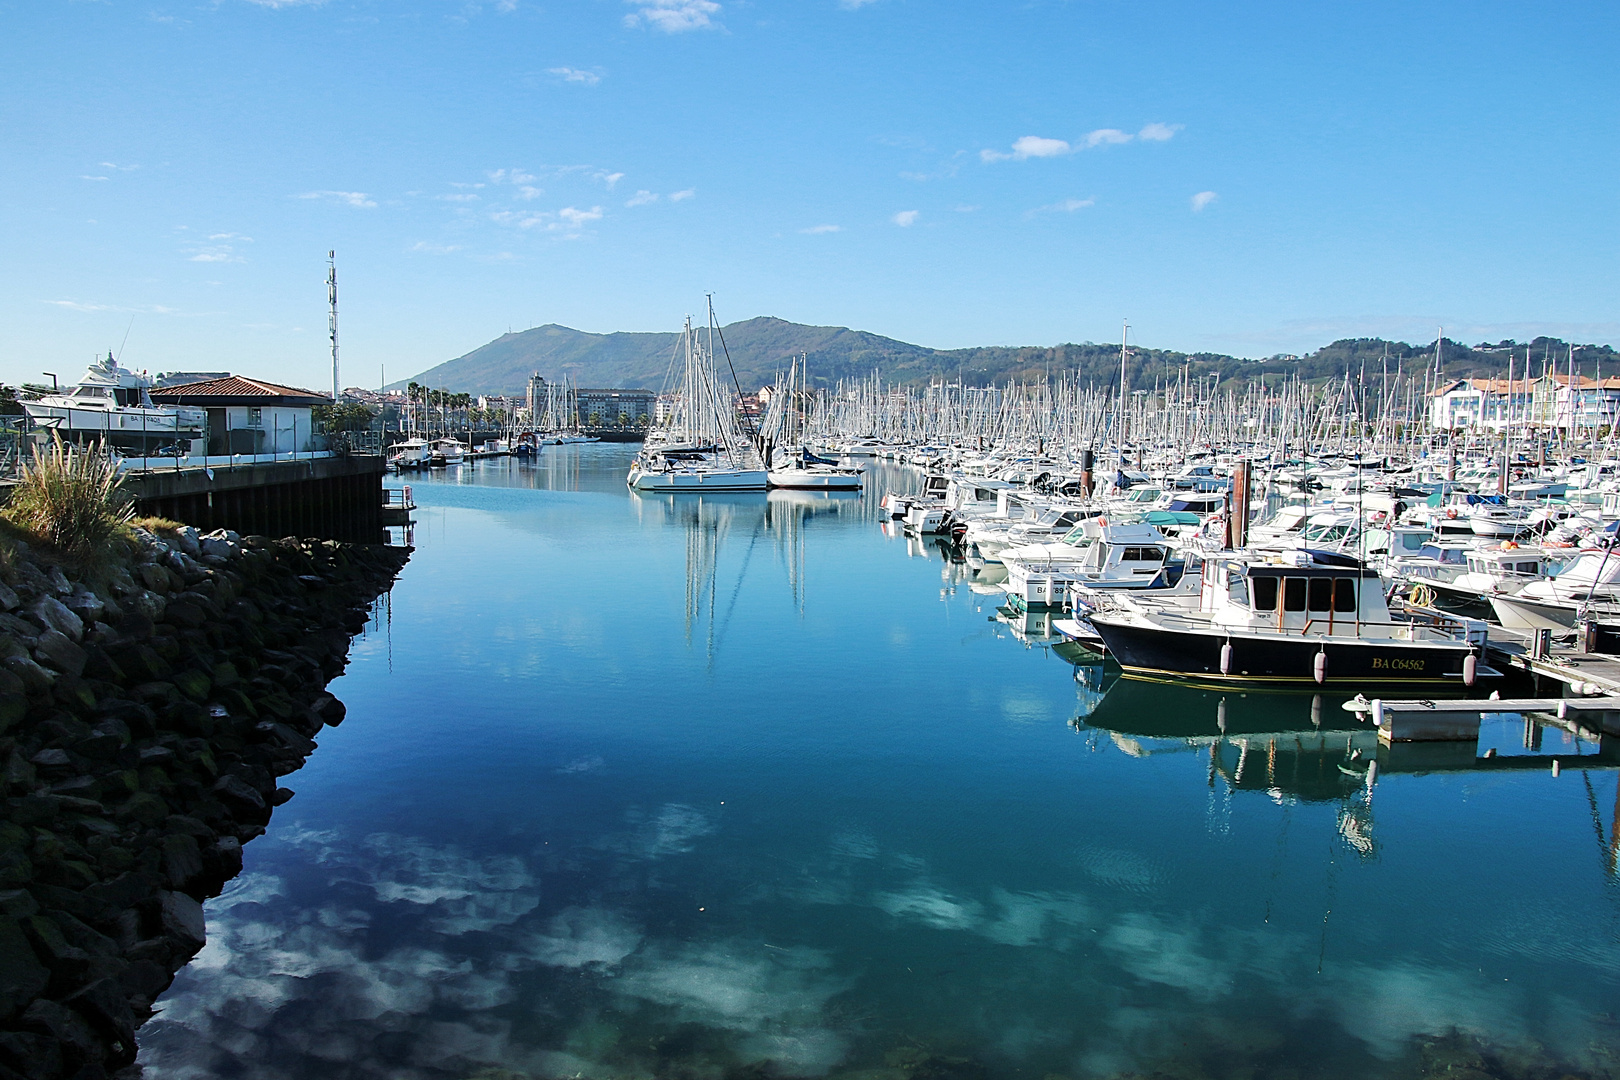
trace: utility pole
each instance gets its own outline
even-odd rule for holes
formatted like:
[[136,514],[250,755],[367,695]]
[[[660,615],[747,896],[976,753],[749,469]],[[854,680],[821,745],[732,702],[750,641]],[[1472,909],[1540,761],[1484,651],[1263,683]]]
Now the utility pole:
[[338,313],[337,292],[337,278],[335,266],[335,250],[329,250],[329,272],[327,280],[330,312],[329,321],[329,329],[332,363],[332,397],[334,409],[338,403],[340,389],[339,376]]

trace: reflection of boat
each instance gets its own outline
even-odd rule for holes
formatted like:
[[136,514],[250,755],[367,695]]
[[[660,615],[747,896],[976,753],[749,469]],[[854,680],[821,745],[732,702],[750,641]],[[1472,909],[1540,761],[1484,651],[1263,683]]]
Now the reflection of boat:
[[39,427],[51,429],[68,442],[105,442],[109,447],[142,454],[161,449],[167,453],[188,452],[191,441],[203,438],[208,416],[202,408],[154,405],[150,396],[151,380],[118,365],[110,353],[90,368],[80,382],[64,393],[52,393],[22,403],[27,414]]

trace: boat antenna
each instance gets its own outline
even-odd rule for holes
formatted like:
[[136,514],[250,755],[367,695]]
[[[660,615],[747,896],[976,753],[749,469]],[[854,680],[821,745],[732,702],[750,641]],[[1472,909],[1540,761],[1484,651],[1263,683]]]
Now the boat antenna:
[[[718,325],[712,302],[712,293],[706,293],[709,318],[711,327],[719,337],[738,396],[740,405],[743,396],[737,376],[724,339],[723,332]],[[752,440],[757,442],[757,435],[745,409],[740,412],[745,432]]]
[[136,316],[132,315],[129,325],[126,329],[126,333],[121,343],[117,354],[121,357],[125,354],[125,346],[127,346],[127,341]]
[[331,346],[332,368],[332,384],[333,388],[332,399],[334,407],[339,403],[339,355],[338,332],[337,279],[335,264],[335,250],[329,250],[329,272],[327,280],[330,312],[329,319],[329,333]]

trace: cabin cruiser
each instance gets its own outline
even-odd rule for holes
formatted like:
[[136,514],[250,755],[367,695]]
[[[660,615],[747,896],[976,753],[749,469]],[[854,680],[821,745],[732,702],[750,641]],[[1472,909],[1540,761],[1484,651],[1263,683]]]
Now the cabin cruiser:
[[431,463],[432,447],[428,441],[419,437],[413,437],[396,444],[391,448],[392,452],[389,458],[389,464],[396,469],[416,469],[428,467]]
[[1093,519],[1082,522],[1056,543],[1036,544],[1006,549],[1001,558],[1009,574],[1005,589],[1014,604],[1027,608],[1060,608],[1070,603],[1075,594],[1093,590],[1144,589],[1164,584],[1172,565],[1179,572],[1179,564],[1170,564],[1170,547],[1166,537],[1154,526],[1139,523],[1107,525]]
[[110,353],[91,367],[80,381],[63,393],[52,393],[21,403],[29,418],[38,426],[56,432],[64,441],[82,443],[103,442],[109,447],[140,456],[156,453],[189,453],[191,441],[204,439],[207,426],[207,411],[196,407],[154,405],[150,396],[152,381],[118,365]]
[[1396,621],[1389,610],[1378,574],[1355,558],[1339,553],[1298,549],[1272,561],[1232,552],[1206,560],[1198,608],[1161,607],[1124,600],[1114,611],[1092,613],[1089,620],[1128,676],[1234,683],[1344,685],[1468,686],[1480,677],[1499,675],[1481,662],[1488,634],[1485,623],[1469,620]]
[[1492,599],[1497,596],[1513,595],[1550,572],[1548,564],[1538,549],[1521,547],[1509,542],[1498,548],[1476,549],[1466,552],[1463,571],[1448,578],[1433,578],[1422,581],[1421,585],[1434,595],[1434,605],[1454,613],[1474,618],[1493,618]]
[[443,467],[461,464],[465,457],[467,448],[455,438],[442,438],[431,442],[429,464],[433,467]]
[[1554,576],[1529,582],[1510,595],[1491,595],[1490,603],[1499,621],[1506,628],[1522,630],[1548,629],[1560,633],[1575,628],[1583,608],[1595,602],[1611,602],[1620,598],[1620,552],[1606,549],[1581,551]]

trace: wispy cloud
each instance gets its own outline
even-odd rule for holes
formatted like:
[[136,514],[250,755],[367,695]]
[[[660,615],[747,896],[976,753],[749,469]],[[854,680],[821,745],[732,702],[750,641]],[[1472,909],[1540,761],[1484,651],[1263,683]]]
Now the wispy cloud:
[[672,193],[668,196],[669,202],[680,202],[694,197],[696,193],[694,189],[689,188]]
[[1010,152],[1001,152],[987,149],[980,152],[981,159],[986,162],[1006,160],[1026,160],[1032,158],[1045,158],[1061,156],[1072,153],[1074,148],[1065,140],[1029,135],[1018,138],[1013,144]]
[[121,172],[138,170],[141,166],[137,164],[120,165],[109,161],[98,162],[100,168]]
[[59,299],[42,301],[48,304],[69,310],[85,313],[99,313],[106,312],[140,314],[175,315],[182,314],[178,309],[160,305],[131,306],[106,304]]
[[295,197],[302,199],[332,201],[358,208],[374,208],[378,205],[367,193],[342,191],[323,190],[303,193]]
[[588,86],[594,86],[600,83],[602,76],[596,71],[565,67],[548,68],[548,73],[567,83],[575,83]]
[[518,189],[517,197],[522,200],[529,201],[545,193],[543,189],[529,185],[523,185]]
[[896,213],[891,219],[895,225],[904,228],[912,226],[918,219],[920,212],[916,210],[909,210]]
[[409,248],[409,251],[439,254],[449,254],[462,249],[460,245],[442,245],[434,244],[424,241],[418,241]]
[[479,200],[480,196],[474,193],[466,192],[440,195],[435,197],[442,201],[465,203]]
[[582,210],[571,206],[558,210],[558,216],[574,228],[581,228],[588,223],[599,220],[604,216],[601,206],[594,206],[587,210]]
[[208,236],[209,241],[221,241],[236,240],[241,242],[252,243],[252,238],[241,234],[231,233],[215,233]]
[[954,207],[954,212],[961,213],[971,213],[980,210],[982,207],[978,205],[963,204]]
[[616,186],[617,182],[623,178],[625,174],[621,172],[601,174],[600,179],[610,190]]
[[102,175],[89,175],[81,174],[79,178],[86,181],[105,182],[109,180],[109,177]]
[[216,233],[208,235],[209,244],[193,244],[188,247],[189,252],[188,261],[203,263],[238,263],[247,261],[237,252],[233,243],[252,243],[252,238],[240,234],[230,233]]
[[638,190],[634,196],[633,196],[625,203],[626,207],[635,207],[652,204],[658,202],[662,196],[647,190]]
[[815,235],[843,232],[843,227],[835,224],[821,224],[811,227],[800,229],[799,232],[803,234]]
[[1092,148],[1103,145],[1117,145],[1132,142],[1133,136],[1117,129],[1105,128],[1094,130],[1088,133],[1085,139],[1085,147]]
[[639,10],[624,17],[624,26],[635,28],[646,25],[670,34],[717,26],[712,19],[721,9],[721,5],[713,0],[625,0]]
[[1074,198],[1068,198],[1054,203],[1038,207],[1028,212],[1025,216],[1032,216],[1043,213],[1072,213],[1095,205],[1095,198],[1082,199]]
[[1190,201],[1192,212],[1200,212],[1218,199],[1218,194],[1213,191],[1202,191],[1192,196]]
[[979,151],[981,160],[988,162],[1064,156],[1079,150],[1126,144],[1134,141],[1161,142],[1170,140],[1183,125],[1152,122],[1133,134],[1117,128],[1101,128],[1090,131],[1079,143],[1072,144],[1066,140],[1034,136],[1024,136],[1015,141],[1008,152],[987,149]]
[[274,9],[301,7],[317,7],[323,5],[326,0],[248,0],[248,2],[258,6]]
[[838,0],[838,6],[845,10],[856,10],[877,1],[875,0]]

